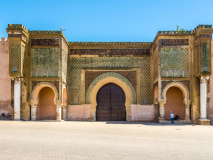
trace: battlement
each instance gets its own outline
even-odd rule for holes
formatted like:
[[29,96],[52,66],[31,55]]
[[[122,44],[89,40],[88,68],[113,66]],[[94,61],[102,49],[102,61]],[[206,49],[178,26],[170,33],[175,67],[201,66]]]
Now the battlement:
[[182,30],[176,31],[178,30],[174,31],[175,30],[169,31],[158,31],[157,35],[193,35],[196,31],[196,30],[201,28],[202,29],[212,29],[212,25],[206,25],[202,24],[201,26],[201,24],[197,26],[194,30],[186,31],[180,31]]
[[8,24],[8,29],[22,29],[26,31],[28,30],[21,24]]
[[206,25],[202,24],[201,26],[201,24],[197,26],[196,29],[201,28],[212,28],[212,25]]
[[194,33],[194,30],[190,31],[158,31],[157,35],[190,35]]
[[63,32],[56,30],[33,30],[29,31],[30,33],[30,34],[34,35],[41,34],[45,34],[43,35],[48,34],[60,34]]
[[70,45],[147,45],[149,46],[153,43],[151,42],[69,42]]

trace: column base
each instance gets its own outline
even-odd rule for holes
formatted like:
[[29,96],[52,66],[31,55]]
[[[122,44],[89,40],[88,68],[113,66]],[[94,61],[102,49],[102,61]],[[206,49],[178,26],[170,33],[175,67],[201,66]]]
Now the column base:
[[17,121],[21,121],[21,119],[19,118],[15,118],[12,120]]
[[165,122],[165,118],[158,118],[158,123],[164,123]]
[[210,120],[208,119],[199,119],[198,122],[198,124],[203,125],[210,125]]

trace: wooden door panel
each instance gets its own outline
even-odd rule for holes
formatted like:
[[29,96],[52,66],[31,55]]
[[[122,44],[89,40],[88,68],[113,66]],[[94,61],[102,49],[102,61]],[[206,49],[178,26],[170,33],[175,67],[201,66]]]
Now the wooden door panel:
[[97,107],[96,116],[97,120],[102,121],[122,121],[126,120],[126,116],[125,101],[125,95],[122,89],[118,86],[114,84],[107,84],[100,89],[97,95]]

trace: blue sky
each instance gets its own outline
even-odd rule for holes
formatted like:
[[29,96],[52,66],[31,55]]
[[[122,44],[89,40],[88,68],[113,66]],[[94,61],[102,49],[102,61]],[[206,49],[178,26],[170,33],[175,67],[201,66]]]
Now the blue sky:
[[176,25],[178,25],[186,30],[194,29],[198,24],[213,24],[213,0],[143,0],[42,0],[24,0],[20,1],[14,0],[0,2],[0,37],[7,37],[6,28],[8,24],[22,24],[27,28],[31,30],[60,30],[61,26],[65,29],[64,34],[68,41],[148,41],[152,41],[156,35],[157,31],[162,30],[176,30]]

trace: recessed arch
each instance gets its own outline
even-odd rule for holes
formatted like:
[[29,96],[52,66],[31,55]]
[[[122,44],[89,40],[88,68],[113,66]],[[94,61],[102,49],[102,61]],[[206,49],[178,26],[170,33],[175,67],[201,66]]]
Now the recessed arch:
[[167,84],[163,90],[162,98],[163,98],[164,103],[166,103],[166,94],[169,88],[173,87],[177,87],[178,88],[182,91],[184,99],[184,104],[189,104],[190,102],[189,95],[189,91],[185,85],[179,82],[172,82],[168,84]]
[[53,90],[54,94],[54,104],[56,104],[56,102],[58,99],[58,92],[55,86],[52,84],[48,82],[42,82],[38,84],[34,87],[34,88],[31,94],[31,105],[37,105],[38,103],[39,97],[39,93],[42,88],[47,87],[51,88]]
[[55,97],[53,89],[49,87],[44,87],[39,91],[38,98],[38,104],[36,108],[36,120],[56,120],[56,104],[54,104],[54,95]]

